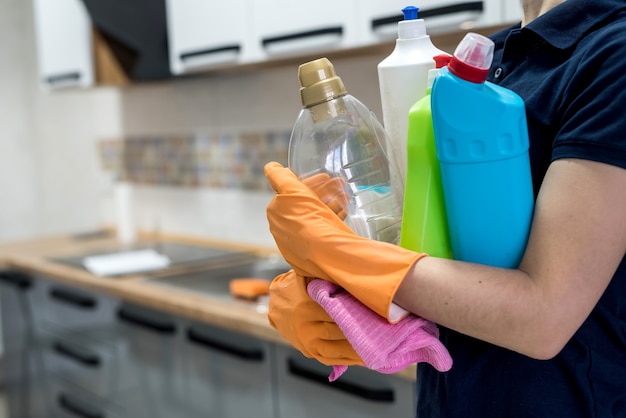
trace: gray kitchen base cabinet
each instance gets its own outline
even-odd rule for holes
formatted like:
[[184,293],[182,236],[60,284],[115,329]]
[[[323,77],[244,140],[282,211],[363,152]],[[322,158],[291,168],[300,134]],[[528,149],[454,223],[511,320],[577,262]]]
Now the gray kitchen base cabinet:
[[192,323],[187,328],[185,334],[184,357],[186,361],[185,368],[185,380],[189,406],[189,418],[238,418],[242,417],[271,418],[276,416],[274,405],[273,359],[272,344],[243,334],[204,324]]
[[415,416],[415,382],[392,376],[386,376],[361,367],[351,367],[338,380],[329,383],[327,379],[331,369],[314,360],[306,358],[297,351],[288,347],[278,346],[277,351],[277,372],[279,417],[317,418],[338,418],[391,417],[398,418]]
[[38,355],[37,337],[33,317],[35,309],[33,302],[33,290],[37,280],[25,273],[12,271],[0,271],[0,306],[2,314],[2,330],[3,340],[2,367],[0,374],[2,381],[2,388],[6,401],[7,410],[11,418],[21,418],[44,417],[47,409],[44,403],[46,391],[45,369],[43,363]]
[[219,327],[179,317],[162,311],[133,304],[103,294],[72,286],[44,277],[15,272],[0,271],[0,300],[4,345],[0,375],[11,418],[208,418],[253,417],[258,418],[413,417],[415,409],[415,381],[384,375],[359,367],[352,367],[335,383],[328,383],[327,378],[331,369],[303,356],[292,348]]
[[133,304],[122,302],[117,311],[117,318],[119,331],[126,345],[127,364],[123,373],[127,382],[131,382],[132,386],[140,388],[137,398],[137,402],[133,404],[133,418],[160,418],[185,417],[186,402],[183,387],[182,362],[180,344],[183,320],[172,315],[156,310]]

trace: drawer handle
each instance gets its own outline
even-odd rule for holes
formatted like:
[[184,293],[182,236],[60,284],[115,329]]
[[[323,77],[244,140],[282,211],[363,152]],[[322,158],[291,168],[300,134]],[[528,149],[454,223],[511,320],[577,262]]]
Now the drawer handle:
[[64,303],[83,309],[94,309],[97,305],[97,301],[93,297],[77,292],[68,289],[56,288],[52,288],[50,291],[50,295],[52,298]]
[[[484,11],[484,6],[483,1],[477,1],[473,2],[466,2],[428,9],[420,9],[418,15],[421,20],[426,18],[449,15],[457,13],[477,11],[475,12],[480,12]],[[374,19],[372,21],[372,29],[374,30],[379,27],[391,24],[395,24],[404,19],[401,13],[396,15]]]
[[61,342],[55,342],[53,346],[54,351],[59,354],[65,356],[86,366],[93,367],[99,367],[101,363],[100,357],[96,354],[87,351],[81,348],[73,347],[68,344]]
[[229,45],[215,48],[196,50],[183,53],[179,54],[179,58],[183,61],[191,58],[195,58],[217,54],[225,52],[232,52],[239,53],[241,49],[241,45]]
[[10,270],[6,270],[4,271],[0,271],[0,281],[13,286],[22,291],[28,290],[32,285],[33,281],[32,277],[24,273],[18,271]]
[[314,30],[295,33],[281,36],[265,38],[262,41],[263,47],[267,47],[272,44],[277,44],[281,43],[300,39],[311,38],[330,34],[343,35],[343,29],[340,25],[336,27],[331,27]]
[[141,327],[145,329],[165,335],[170,334],[174,334],[176,330],[176,326],[173,322],[153,317],[150,317],[145,314],[140,314],[132,312],[128,309],[123,307],[118,310],[117,316],[120,320],[129,324]]
[[320,374],[302,367],[297,364],[293,359],[288,359],[288,369],[289,373],[295,376],[312,382],[321,384],[328,388],[339,390],[355,396],[375,402],[390,403],[394,402],[394,392],[390,389],[373,389],[350,383],[343,381],[328,382],[328,376]]
[[262,350],[258,349],[247,350],[227,344],[222,341],[218,341],[200,333],[192,329],[188,329],[187,336],[190,342],[219,351],[247,361],[256,362],[261,362],[264,358],[264,354]]
[[71,413],[71,414],[85,418],[105,418],[105,414],[100,411],[94,409],[93,407],[85,405],[81,402],[79,402],[67,394],[61,393],[58,398],[58,403],[61,408]]
[[77,83],[81,79],[81,74],[78,72],[69,72],[60,74],[52,75],[45,78],[45,81],[50,84],[64,83],[73,82]]

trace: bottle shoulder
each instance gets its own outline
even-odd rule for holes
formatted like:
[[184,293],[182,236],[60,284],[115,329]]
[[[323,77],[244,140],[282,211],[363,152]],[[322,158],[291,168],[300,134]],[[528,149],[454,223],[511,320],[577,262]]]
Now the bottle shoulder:
[[418,65],[422,64],[434,69],[435,63],[433,57],[440,54],[444,54],[445,52],[437,48],[432,42],[428,36],[424,37],[407,39],[399,39],[397,40],[393,51],[378,64],[378,69],[384,69],[397,66]]
[[471,103],[482,111],[487,111],[490,106],[501,110],[505,108],[517,109],[519,108],[524,109],[524,103],[522,98],[516,93],[511,90],[487,81],[483,83],[475,83],[464,80],[454,75],[444,68],[437,77],[433,84],[432,90],[433,102],[444,101],[465,105]]

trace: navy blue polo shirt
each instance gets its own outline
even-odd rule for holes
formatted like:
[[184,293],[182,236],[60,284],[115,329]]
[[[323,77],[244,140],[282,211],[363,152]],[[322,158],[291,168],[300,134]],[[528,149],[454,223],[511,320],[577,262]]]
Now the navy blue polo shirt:
[[[550,162],[562,158],[587,159],[626,168],[626,2],[622,0],[568,0],[523,28],[518,25],[493,35],[497,50],[488,80],[516,91],[525,100],[529,130],[531,164],[535,193],[539,188]],[[568,417],[626,417],[626,262],[624,258],[610,284],[591,314],[561,352],[553,360],[541,361],[471,338],[441,327],[441,339],[450,351],[454,364],[451,371],[441,374],[425,363],[418,366],[418,417],[504,417]]]

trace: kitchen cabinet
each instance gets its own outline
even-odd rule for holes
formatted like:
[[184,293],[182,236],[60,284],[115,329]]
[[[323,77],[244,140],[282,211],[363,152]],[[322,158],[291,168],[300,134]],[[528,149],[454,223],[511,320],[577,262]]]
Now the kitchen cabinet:
[[186,392],[188,396],[189,418],[213,417],[226,418],[253,417],[268,418],[276,416],[274,409],[274,399],[273,360],[272,344],[243,334],[200,323],[191,323],[186,330],[185,337],[186,341],[183,350],[186,365],[185,372]]
[[0,272],[0,298],[5,346],[1,373],[11,418],[89,417],[140,418],[167,417],[195,418],[206,417],[314,417],[343,416],[348,417],[413,416],[415,408],[415,381],[381,374],[359,367],[351,367],[336,383],[327,383],[329,368],[303,356],[291,347],[229,329],[177,315],[39,275],[10,270]]
[[167,418],[175,416],[186,416],[187,403],[184,391],[181,360],[180,337],[181,324],[179,319],[166,313],[122,301],[117,311],[117,319],[121,335],[127,349],[127,358],[126,367],[123,374],[125,382],[132,382],[131,386],[140,387],[139,401],[133,411],[133,417],[155,418],[160,417]]
[[3,350],[1,374],[7,407],[12,418],[23,418],[43,416],[45,391],[43,364],[38,359],[36,354],[37,346],[33,316],[34,308],[32,295],[36,279],[30,275],[16,270],[0,271],[0,305],[2,316]]
[[332,369],[316,361],[305,357],[293,348],[278,346],[277,351],[277,372],[279,417],[317,417],[324,418],[332,416],[363,418],[364,417],[414,417],[416,402],[415,395],[416,391],[415,382],[391,376],[385,376],[362,367],[351,367],[335,382],[328,382],[328,376]]
[[[133,80],[163,80],[173,76],[233,66],[347,50],[393,41],[397,35],[397,22],[402,19],[401,9],[411,3],[395,0],[383,2],[373,0],[357,1],[321,0],[304,8],[299,3],[285,0],[210,2],[198,0],[165,0],[145,3],[151,5],[150,13],[144,14],[141,27],[134,16],[138,12],[121,1],[115,3],[92,0],[34,0],[36,34],[40,80],[46,90],[107,84],[124,85]],[[425,19],[427,31],[431,35],[470,30],[518,20],[521,14],[518,0],[424,0],[419,3],[420,17]]]
[[92,36],[90,19],[81,0],[34,0],[35,31],[37,46],[38,67],[41,86],[46,90],[50,90],[71,87],[86,87],[94,85],[94,63],[92,49]]
[[521,21],[522,16],[522,12],[521,3],[519,0],[502,0],[503,6],[503,17],[504,23],[510,23],[512,24]]
[[[484,0],[474,1],[452,0],[422,0],[419,4],[418,18],[424,19],[426,28],[429,35],[438,34],[449,32],[466,31],[476,28],[502,24],[502,9],[501,0]],[[402,9],[411,3],[399,0],[391,0],[386,2],[372,1],[367,1],[359,4],[357,11],[359,26],[359,34],[364,43],[373,43],[397,39],[398,21],[403,20]]]
[[251,34],[250,21],[250,15],[247,10],[248,0],[234,0],[226,2],[209,2],[198,0],[166,0],[170,67],[173,74],[181,74],[205,69],[226,64],[236,64],[241,63],[252,54],[250,38]]
[[249,12],[253,16],[252,25],[256,41],[260,46],[262,51],[261,56],[264,60],[293,55],[300,55],[349,48],[358,45],[358,39],[354,9],[361,6],[354,1],[319,0],[304,7],[301,3],[288,0],[267,0],[262,2],[256,1],[250,2]]

